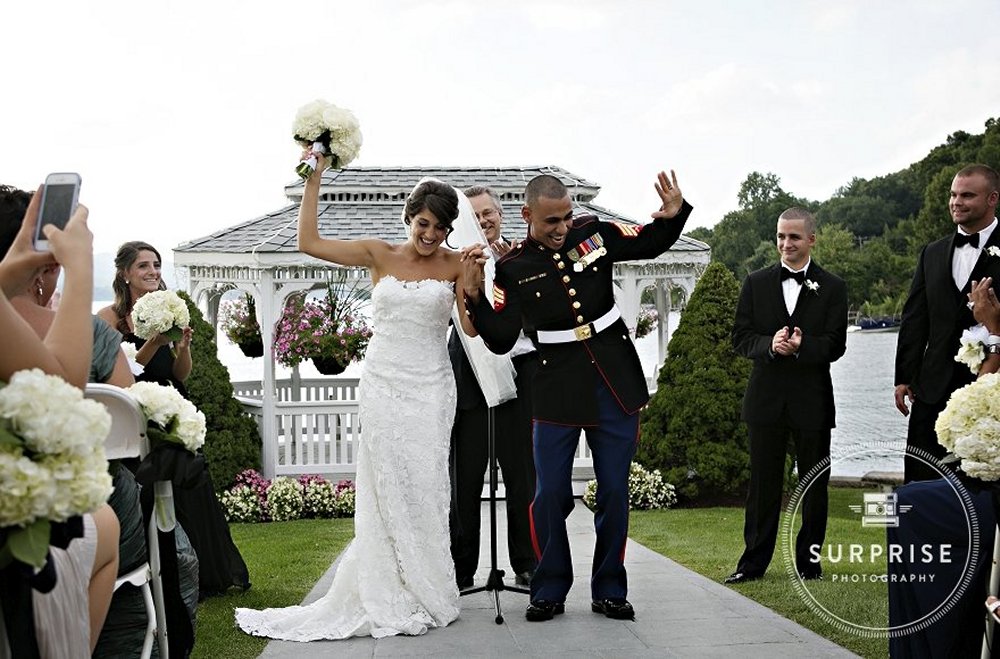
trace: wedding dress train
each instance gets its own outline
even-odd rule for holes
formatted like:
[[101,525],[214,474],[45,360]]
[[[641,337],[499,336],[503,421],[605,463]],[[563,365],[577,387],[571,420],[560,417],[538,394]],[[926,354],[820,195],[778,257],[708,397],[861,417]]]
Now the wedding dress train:
[[431,279],[408,283],[386,275],[375,286],[372,294],[374,335],[367,350],[359,391],[361,439],[357,457],[355,538],[343,555],[328,594],[310,605],[264,610],[236,609],[236,622],[247,633],[285,640],[306,641],[369,635],[376,638],[399,634],[417,635],[452,622],[459,615],[457,586],[449,546],[448,515],[451,501],[448,468],[450,433],[456,407],[456,389],[446,345],[447,324],[454,300],[453,283]]

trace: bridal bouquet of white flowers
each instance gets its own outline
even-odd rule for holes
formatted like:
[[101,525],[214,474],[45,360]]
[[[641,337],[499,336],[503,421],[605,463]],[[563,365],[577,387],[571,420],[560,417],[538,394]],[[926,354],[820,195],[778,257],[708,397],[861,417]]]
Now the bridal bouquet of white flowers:
[[963,331],[960,341],[960,348],[954,358],[955,361],[966,364],[973,374],[978,374],[981,365],[985,357],[984,346],[989,338],[989,332],[981,323]]
[[989,481],[1000,480],[1000,374],[995,373],[982,376],[972,383],[955,391],[951,396],[944,411],[938,417],[935,427],[939,443],[961,460],[961,469],[970,476]]
[[293,139],[303,147],[310,148],[312,152],[297,165],[296,171],[302,179],[309,179],[319,162],[314,153],[329,155],[329,168],[338,169],[345,167],[357,157],[362,143],[362,137],[358,121],[350,111],[323,100],[316,100],[301,107],[297,112],[293,125]]
[[172,387],[164,386],[149,382],[138,382],[127,389],[134,396],[148,421],[147,434],[152,441],[166,441],[180,444],[193,453],[197,451],[204,443],[206,434],[206,422],[204,414]]
[[0,569],[15,559],[38,568],[45,565],[52,523],[66,521],[75,516],[96,510],[112,493],[112,485],[104,450],[104,441],[110,429],[111,419],[104,406],[95,401],[84,398],[82,391],[56,376],[48,375],[37,369],[18,371],[0,391],[0,493],[0,525],[5,531],[0,549]]
[[182,330],[190,325],[190,318],[188,309],[185,303],[175,292],[167,290],[160,290],[145,294],[136,301],[131,313],[135,335],[143,339],[148,340],[159,334],[164,334],[172,341],[178,341],[182,335]]

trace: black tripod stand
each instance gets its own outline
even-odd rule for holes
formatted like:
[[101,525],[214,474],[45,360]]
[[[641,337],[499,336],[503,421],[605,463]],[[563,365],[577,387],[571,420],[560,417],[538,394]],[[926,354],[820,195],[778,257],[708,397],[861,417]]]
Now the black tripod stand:
[[490,480],[489,490],[490,512],[490,554],[491,558],[489,575],[484,586],[463,590],[460,594],[464,596],[485,591],[493,593],[496,613],[495,621],[498,625],[504,622],[500,601],[500,592],[506,590],[530,595],[530,590],[516,586],[506,587],[503,579],[505,572],[497,567],[497,518],[496,514],[498,470],[498,465],[495,448],[495,426],[494,407],[490,406],[488,410],[488,461]]

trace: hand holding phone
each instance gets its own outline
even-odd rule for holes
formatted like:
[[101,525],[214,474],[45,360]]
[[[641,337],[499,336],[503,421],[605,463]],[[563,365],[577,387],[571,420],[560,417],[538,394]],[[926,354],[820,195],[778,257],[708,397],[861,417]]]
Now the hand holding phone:
[[49,251],[49,244],[42,229],[47,223],[63,230],[77,207],[81,178],[78,173],[53,173],[47,176],[42,193],[41,202],[34,240],[34,248],[38,251]]

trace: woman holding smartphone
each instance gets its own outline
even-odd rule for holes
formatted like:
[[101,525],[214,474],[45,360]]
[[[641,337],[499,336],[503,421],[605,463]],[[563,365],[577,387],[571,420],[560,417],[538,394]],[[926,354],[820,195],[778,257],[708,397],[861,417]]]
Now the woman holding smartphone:
[[[67,224],[41,228],[47,250],[37,251],[32,244],[40,205],[40,195],[33,195],[23,221],[0,265],[0,332],[8,349],[0,350],[0,380],[7,382],[16,371],[35,368],[60,377],[78,387],[84,387],[91,357],[92,337],[90,308],[92,296],[92,236],[87,226],[87,209],[82,206],[76,208]],[[68,656],[80,654],[82,648],[94,648],[110,604],[118,562],[118,520],[107,504],[84,516],[84,536],[73,540],[65,549],[50,548],[50,555],[55,564],[57,577],[55,588],[44,595],[32,589],[30,605],[13,610],[13,617],[28,616],[35,632],[34,639],[40,656]],[[18,313],[7,298],[26,289],[39,270],[57,263],[65,268],[66,303],[59,307],[43,340]],[[0,640],[14,656],[30,650],[23,635],[24,625],[0,634]],[[12,189],[0,185],[0,196],[7,196]]]

